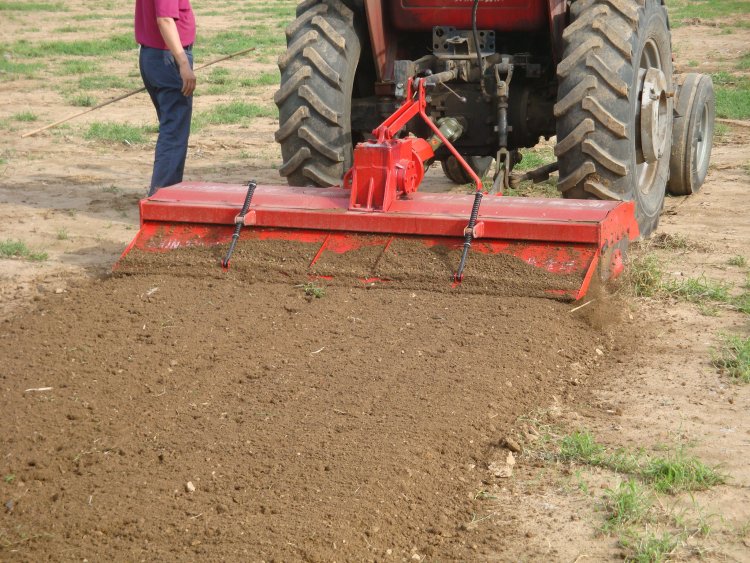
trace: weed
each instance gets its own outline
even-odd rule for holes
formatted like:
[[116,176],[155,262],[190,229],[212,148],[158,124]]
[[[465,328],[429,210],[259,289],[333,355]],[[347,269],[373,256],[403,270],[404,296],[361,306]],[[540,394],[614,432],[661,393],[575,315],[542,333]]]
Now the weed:
[[655,458],[648,461],[642,471],[642,476],[649,481],[657,492],[673,494],[683,491],[705,490],[715,485],[726,482],[726,478],[715,469],[710,467],[694,456],[687,455],[682,447],[673,454],[665,458]]
[[89,140],[123,143],[128,144],[141,144],[147,142],[144,133],[144,128],[125,123],[103,122],[96,122],[91,124],[84,137]]
[[750,314],[750,292],[746,291],[741,294],[733,297],[730,304],[731,308],[742,313]]
[[730,286],[723,282],[719,282],[708,279],[704,277],[698,278],[688,278],[681,280],[670,280],[662,284],[661,289],[667,294],[674,297],[680,297],[693,302],[698,302],[706,300],[722,302],[727,302],[730,298],[729,292]]
[[560,449],[560,456],[563,460],[574,461],[591,465],[600,465],[603,461],[605,450],[604,446],[597,444],[593,435],[588,432],[576,432],[563,438]]
[[637,563],[659,563],[666,560],[668,556],[674,552],[680,542],[680,536],[673,536],[665,531],[660,537],[651,532],[644,536],[636,536],[632,532],[620,538],[620,542],[621,546],[629,550],[626,560]]
[[648,241],[649,245],[654,248],[669,250],[688,250],[700,248],[700,245],[693,242],[687,237],[681,234],[657,233]]
[[74,106],[81,107],[91,107],[95,106],[97,102],[96,98],[95,98],[90,95],[86,94],[82,94],[74,97],[69,100],[69,103]]
[[0,56],[0,75],[5,78],[14,79],[20,76],[28,77],[32,77],[36,71],[43,69],[44,65],[40,63],[21,63],[13,62],[12,58],[8,58],[5,56]]
[[69,235],[66,229],[64,227],[59,229],[58,228],[56,235],[57,240],[67,240],[69,239]]
[[47,260],[48,256],[46,252],[35,252],[30,250],[26,244],[22,241],[7,239],[0,242],[0,258],[24,258],[33,261],[43,261]]
[[743,77],[735,77],[726,73],[718,73],[713,77],[719,80],[715,88],[716,98],[716,115],[721,118],[740,119],[745,119],[750,118],[750,80]]
[[58,68],[61,73],[67,75],[81,75],[81,74],[97,72],[99,69],[99,65],[97,62],[89,60],[74,59],[72,60],[66,60],[61,62]]
[[719,347],[713,351],[712,358],[712,364],[717,368],[726,373],[731,377],[740,382],[745,383],[750,383],[750,337],[743,338],[737,335],[723,335]]
[[302,286],[304,292],[307,297],[316,298],[321,298],[325,296],[325,288],[317,285],[312,282],[307,283]]
[[745,0],[723,0],[719,1],[695,0],[675,0],[669,4],[670,19],[677,25],[683,24],[687,21],[696,19],[703,20],[709,20],[719,18],[729,18],[738,15],[745,14],[747,10],[747,4]]
[[474,500],[497,500],[498,498],[497,496],[483,490],[477,492],[474,497]]
[[8,2],[4,1],[0,3],[0,11],[53,11],[51,12],[67,11],[67,8],[61,3],[49,4],[51,3],[25,2]]
[[33,122],[38,120],[38,116],[32,112],[28,111],[24,111],[13,115],[12,118],[17,121],[28,122]]
[[727,124],[721,123],[715,123],[714,130],[714,137],[718,140],[722,140],[726,138],[729,134],[730,128]]
[[78,79],[78,85],[81,90],[94,90],[117,89],[125,89],[132,85],[122,78],[117,76],[109,75],[94,75],[92,76],[84,76]]
[[204,126],[209,125],[234,124],[248,121],[257,117],[267,117],[274,118],[278,117],[278,111],[276,107],[271,108],[241,101],[235,101],[225,104],[219,104],[209,110],[198,115],[193,121],[194,131]]
[[49,41],[33,44],[25,40],[19,40],[4,48],[17,56],[35,58],[45,58],[51,55],[98,56],[111,55],[135,49],[136,45],[131,31],[107,38],[96,40],[66,41]]
[[654,254],[644,254],[633,258],[627,271],[627,277],[634,294],[641,297],[651,297],[656,295],[662,289],[664,273],[659,259]]
[[116,194],[120,193],[121,189],[118,187],[114,185],[109,185],[111,186],[102,187],[102,191],[106,193]]
[[728,261],[728,265],[732,266],[743,267],[747,266],[747,260],[745,256],[739,255],[738,255],[731,257]]
[[698,309],[699,313],[703,316],[710,317],[718,317],[720,313],[719,308],[710,304],[704,303],[698,303]]
[[632,478],[620,483],[616,489],[606,489],[605,494],[605,508],[608,514],[607,521],[604,527],[604,531],[608,532],[626,525],[639,523],[645,518],[652,504],[652,500],[641,484]]
[[16,477],[14,474],[6,474],[3,479],[5,483],[9,484],[13,483]]
[[532,170],[553,162],[556,160],[552,147],[544,147],[532,149],[523,152],[521,161],[514,168],[514,170],[523,171]]
[[265,72],[255,76],[240,80],[240,85],[244,87],[266,86],[277,85],[280,80],[279,72]]

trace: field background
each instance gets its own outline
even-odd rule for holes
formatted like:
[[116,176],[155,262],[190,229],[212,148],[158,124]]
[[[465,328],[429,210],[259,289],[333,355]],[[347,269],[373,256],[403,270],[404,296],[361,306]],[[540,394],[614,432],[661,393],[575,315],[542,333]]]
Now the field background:
[[[659,234],[636,252],[632,281],[617,298],[626,300],[619,308],[645,328],[635,354],[623,343],[585,399],[573,393],[573,404],[555,396],[516,424],[514,438],[524,445],[515,479],[465,493],[484,503],[467,520],[465,550],[471,550],[474,530],[486,559],[494,541],[485,527],[509,531],[494,559],[598,560],[628,556],[644,561],[668,559],[750,560],[750,390],[740,382],[749,378],[750,202],[750,2],[676,0],[669,2],[677,71],[711,73],[716,86],[719,117],[709,178],[702,192],[690,198],[668,198]],[[109,1],[19,1],[1,1],[0,103],[0,318],[10,323],[46,300],[62,299],[106,273],[138,229],[137,202],[147,191],[156,136],[155,113],[147,96],[143,93],[25,140],[21,134],[141,86],[132,31],[132,3]],[[253,52],[199,72],[186,180],[279,183],[280,151],[273,139],[278,113],[272,99],[279,78],[275,60],[285,47],[284,28],[293,17],[295,1],[205,0],[194,5],[199,28],[195,51],[195,65],[252,46]],[[647,452],[684,448],[728,476],[726,484],[703,491],[671,495],[654,492],[648,510],[609,529],[612,499],[627,501],[619,487],[630,473],[598,456],[560,456],[560,442],[578,430],[589,432],[610,451]],[[49,531],[19,526],[7,509],[0,522],[0,558],[34,559],[29,546],[38,545]],[[9,468],[0,483],[0,502],[24,495],[13,468]],[[524,167],[551,159],[550,143],[527,153]],[[439,549],[429,556],[408,549],[390,554],[408,559],[440,559]],[[427,175],[431,190],[448,187],[437,169]],[[186,539],[187,553],[200,558],[200,547]],[[733,362],[716,360],[728,348]],[[552,194],[554,179],[540,190]],[[9,450],[10,435],[0,439]],[[367,556],[386,557],[386,550]]]

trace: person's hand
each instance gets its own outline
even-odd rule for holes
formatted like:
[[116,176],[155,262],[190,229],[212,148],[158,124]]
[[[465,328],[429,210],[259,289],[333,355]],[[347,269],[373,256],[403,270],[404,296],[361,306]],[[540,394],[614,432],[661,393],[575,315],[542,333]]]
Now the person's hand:
[[196,77],[187,59],[179,63],[179,71],[182,81],[182,92],[184,96],[188,97],[192,95],[196,87]]

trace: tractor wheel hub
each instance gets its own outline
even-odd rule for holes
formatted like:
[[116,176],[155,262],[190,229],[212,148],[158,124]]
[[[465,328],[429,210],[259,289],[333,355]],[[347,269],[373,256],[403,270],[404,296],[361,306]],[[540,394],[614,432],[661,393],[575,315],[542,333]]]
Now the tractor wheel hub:
[[652,67],[645,72],[641,97],[640,128],[641,132],[641,146],[643,155],[646,162],[651,163],[655,162],[663,156],[667,145],[669,110],[666,75],[660,69]]

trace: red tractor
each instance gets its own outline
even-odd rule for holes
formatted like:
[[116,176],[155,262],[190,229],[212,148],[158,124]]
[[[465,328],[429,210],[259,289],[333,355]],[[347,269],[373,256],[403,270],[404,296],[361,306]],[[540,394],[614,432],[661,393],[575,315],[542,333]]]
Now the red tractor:
[[[280,110],[280,126],[275,137],[282,147],[283,163],[280,172],[292,186],[338,186],[353,163],[353,147],[403,104],[413,80],[422,79],[427,88],[427,116],[451,131],[453,145],[480,177],[486,175],[496,160],[493,191],[499,192],[519,177],[510,173],[520,158],[518,150],[535,146],[541,138],[557,137],[556,162],[524,176],[536,181],[559,169],[558,189],[565,198],[634,201],[641,235],[648,235],[656,228],[667,188],[672,194],[691,194],[701,187],[707,172],[713,135],[714,97],[710,78],[696,73],[674,77],[668,13],[662,0],[304,0],[297,8],[297,17],[287,28],[287,52],[280,57],[281,86],[274,98]],[[444,145],[434,153],[448,178],[458,183],[468,183],[471,177]],[[412,120],[402,134],[426,138],[433,132],[422,120]]]

